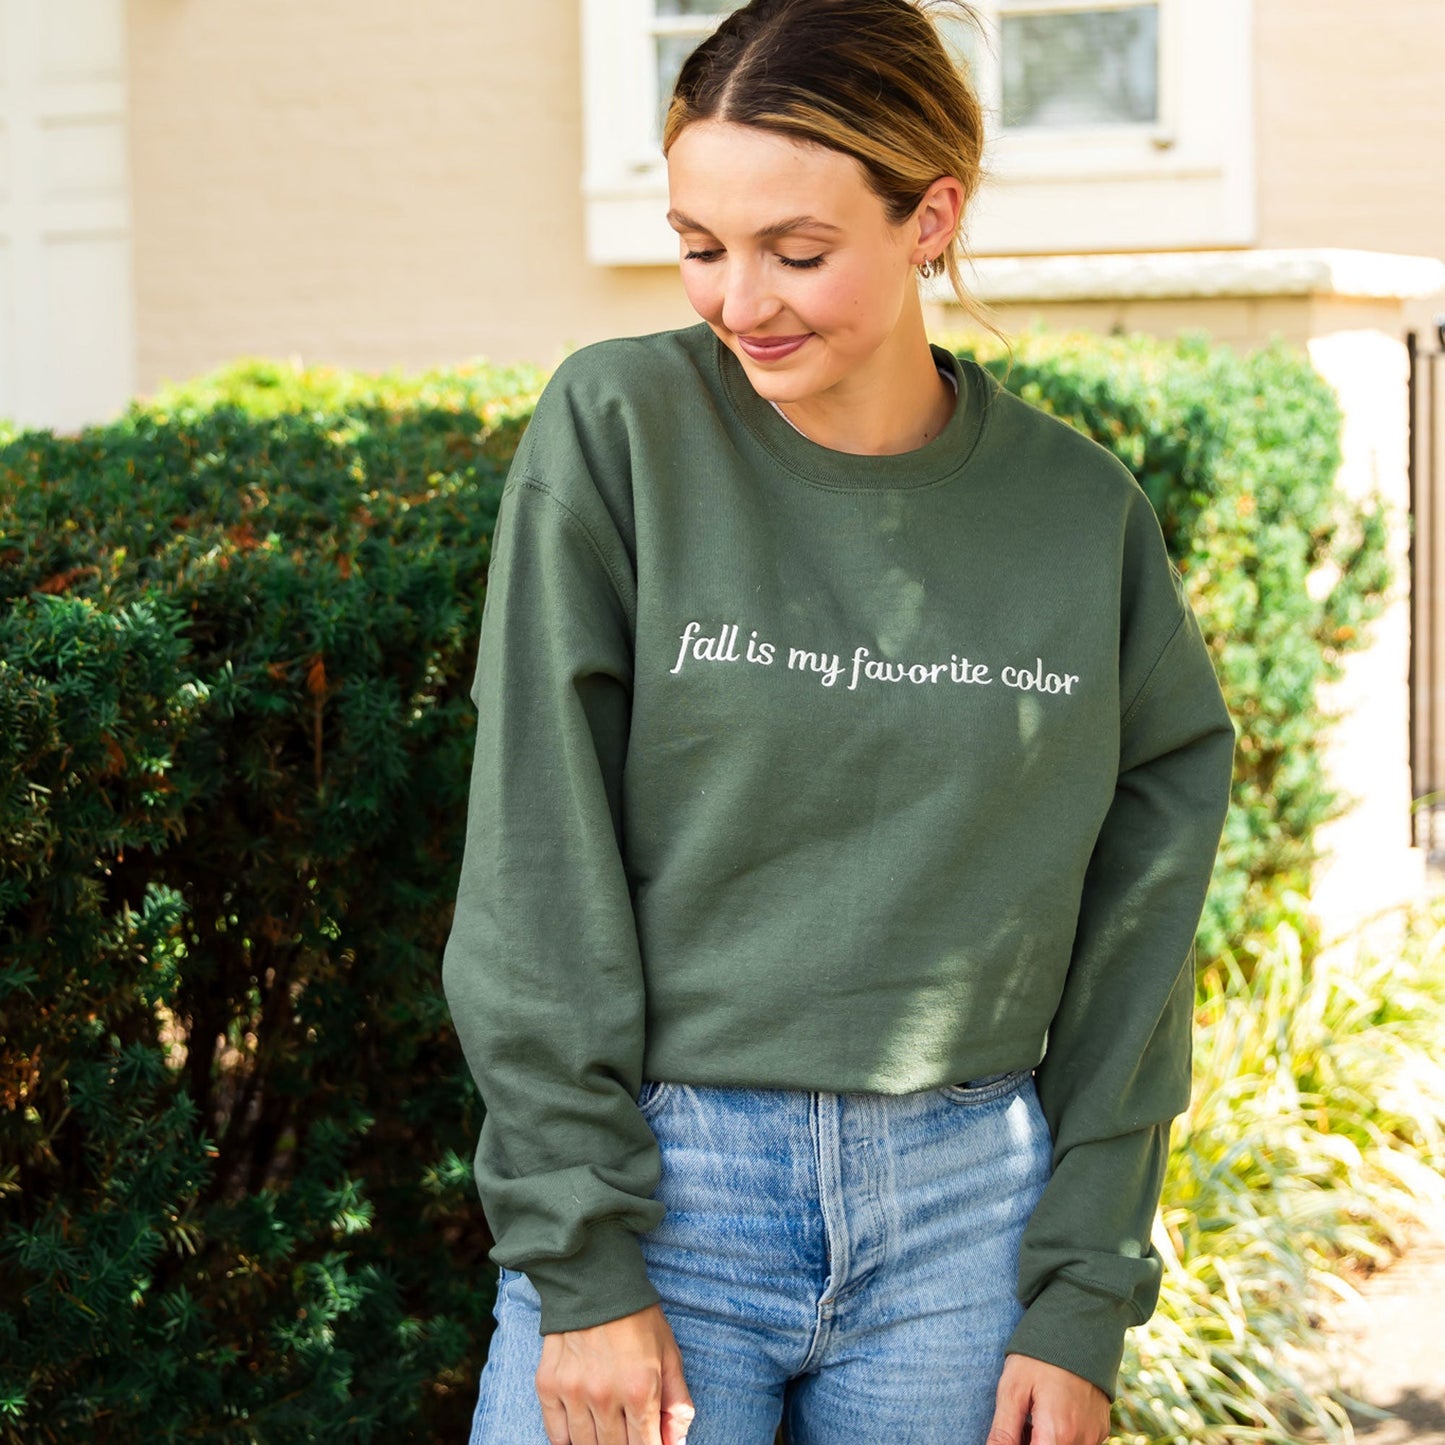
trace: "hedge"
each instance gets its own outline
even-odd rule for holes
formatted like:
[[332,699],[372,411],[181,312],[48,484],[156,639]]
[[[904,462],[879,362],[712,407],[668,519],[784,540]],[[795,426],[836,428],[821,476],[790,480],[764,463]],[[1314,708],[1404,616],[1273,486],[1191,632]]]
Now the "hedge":
[[[505,467],[541,377],[478,365],[406,378],[246,362],[137,403],[117,422],[69,437],[21,430],[0,445],[0,1432],[5,1440],[421,1441],[462,1438],[490,1323],[493,1270],[469,1177],[479,1111],[446,1018],[438,977],[459,864],[473,723],[470,686],[490,533]],[[1334,492],[1339,420],[1331,395],[1300,357],[1280,347],[1246,358],[1205,344],[1033,337],[1019,341],[1008,384],[1105,441],[1137,471],[1195,596],[1242,734],[1235,806],[1201,940],[1203,955],[1223,956],[1308,872],[1313,827],[1336,807],[1318,774],[1315,689],[1359,640],[1386,583],[1380,510],[1348,506]],[[1311,571],[1334,565],[1340,580],[1320,602],[1305,587]]]
[[0,1190],[0,1416],[15,1439],[369,1440],[460,1417],[463,1370],[487,1332],[491,1282],[466,1164],[479,1121],[436,983],[462,838],[472,717],[467,695],[490,536],[505,463],[537,378],[488,370],[404,383],[254,366],[131,411],[121,422],[71,438],[30,431],[0,451]]

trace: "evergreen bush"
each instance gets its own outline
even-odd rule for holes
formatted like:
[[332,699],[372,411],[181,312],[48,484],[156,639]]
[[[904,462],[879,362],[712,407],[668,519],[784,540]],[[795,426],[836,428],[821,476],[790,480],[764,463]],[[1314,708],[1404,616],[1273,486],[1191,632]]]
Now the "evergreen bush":
[[[469,699],[490,532],[504,470],[542,378],[528,371],[463,366],[408,379],[248,361],[136,404],[116,423],[67,438],[30,430],[0,441],[0,1439],[17,1440],[422,1441],[462,1438],[489,1327],[493,1273],[468,1165],[480,1118],[440,997],[439,970],[459,863],[474,720]],[[1382,514],[1342,504],[1332,491],[1339,415],[1304,360],[1280,348],[1248,358],[1203,345],[1031,337],[1020,342],[1008,384],[1105,441],[1141,476],[1195,597],[1242,733],[1235,807],[1200,950],[1217,956],[1309,866],[1311,829],[1334,808],[1317,770],[1314,689],[1359,637],[1384,588]],[[1310,600],[1308,577],[1332,566],[1339,575],[1321,602]]]
[[436,983],[461,848],[470,747],[470,682],[490,534],[505,463],[524,413],[512,373],[368,382],[256,365],[207,380],[75,438],[25,432],[0,451],[0,1428],[7,1439],[366,1440],[458,1432],[471,1399],[461,1370],[487,1332],[491,1281],[467,1163],[479,1121]]

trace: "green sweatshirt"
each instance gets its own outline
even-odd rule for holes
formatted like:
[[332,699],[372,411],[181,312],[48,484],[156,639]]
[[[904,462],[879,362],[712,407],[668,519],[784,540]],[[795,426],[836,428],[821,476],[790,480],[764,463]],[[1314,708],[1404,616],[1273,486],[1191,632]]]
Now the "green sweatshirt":
[[463,865],[443,972],[448,1001],[486,1109],[475,1169],[498,1263],[526,1272],[540,1293],[544,1333],[595,1325],[656,1302],[636,1236],[659,1223],[657,1144],[634,1102],[643,1080],[901,1094],[1036,1065],[1038,1093],[1054,1139],[1054,1171],[1024,1235],[1018,1290],[1026,1310],[1008,1349],[1073,1370],[1114,1394],[1125,1329],[1153,1312],[1162,1265],[1149,1243],[1173,1118],[1189,1102],[1193,943],[1228,803],[1234,734],[1203,640],[1145,495],[1120,461],[1066,425],[1005,392],[982,368],[935,350],[959,381],[960,401],[945,431],[917,451],[885,457],[839,453],[812,443],[755,393],[733,355],[702,326],[583,348],[547,384],[508,477],[496,531],[472,697],[479,712]]

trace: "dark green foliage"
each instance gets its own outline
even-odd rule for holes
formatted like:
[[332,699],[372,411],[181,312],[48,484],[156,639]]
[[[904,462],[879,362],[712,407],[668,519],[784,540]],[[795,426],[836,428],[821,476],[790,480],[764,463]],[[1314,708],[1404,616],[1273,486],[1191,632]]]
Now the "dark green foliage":
[[[468,696],[490,533],[507,453],[525,411],[511,402],[515,379],[496,373],[412,383],[349,380],[344,412],[326,407],[325,376],[291,379],[272,367],[274,408],[178,393],[74,439],[27,432],[0,450],[0,1351],[0,1437],[16,1439],[402,1440],[464,1430],[493,1279],[467,1166],[478,1121],[438,989],[438,969],[457,878],[473,713]],[[257,392],[269,369],[251,366],[198,388]]]
[[1282,344],[1243,354],[1194,334],[1170,343],[1139,336],[1105,338],[1034,333],[1020,338],[1011,364],[990,350],[979,357],[1025,399],[1067,420],[1114,452],[1131,469],[1150,499],[1201,622],[1238,731],[1233,801],[1198,939],[1201,962],[1216,959],[1289,915],[1288,894],[1308,892],[1318,826],[1350,803],[1327,788],[1318,747],[1331,718],[1320,711],[1320,684],[1338,677],[1343,656],[1364,644],[1366,625],[1380,613],[1390,577],[1386,554],[1387,514],[1381,502],[1355,503],[1338,489],[1341,418],[1336,396],[1299,351]]
[[[479,1119],[439,992],[440,965],[460,857],[474,713],[469,698],[490,531],[504,469],[541,379],[487,368],[381,379],[250,362],[173,391],[73,439],[36,432],[0,435],[0,1440],[426,1441],[462,1438],[489,1325],[492,1274],[468,1165]],[[1029,337],[1019,345],[1009,384],[1109,444],[1141,477],[1193,592],[1241,730],[1236,801],[1201,942],[1208,954],[1271,913],[1281,884],[1304,880],[1314,826],[1333,809],[1318,772],[1315,691],[1376,610],[1384,581],[1381,517],[1335,497],[1339,418],[1329,392],[1292,352],[1243,357],[1202,345]],[[1311,602],[1305,579],[1333,563],[1340,575],[1321,602]]]

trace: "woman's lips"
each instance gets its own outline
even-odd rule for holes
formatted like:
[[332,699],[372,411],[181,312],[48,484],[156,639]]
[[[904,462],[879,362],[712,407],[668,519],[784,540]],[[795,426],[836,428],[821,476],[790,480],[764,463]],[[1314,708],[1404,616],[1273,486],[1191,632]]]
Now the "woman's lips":
[[774,338],[761,338],[738,336],[738,343],[747,355],[756,361],[773,362],[786,358],[796,352],[810,337],[812,333],[806,333],[798,336]]

